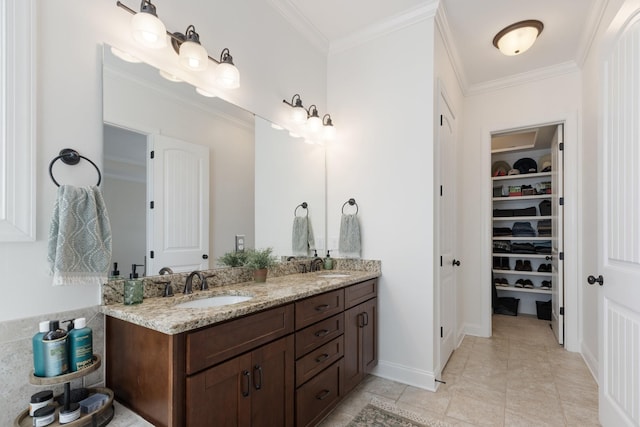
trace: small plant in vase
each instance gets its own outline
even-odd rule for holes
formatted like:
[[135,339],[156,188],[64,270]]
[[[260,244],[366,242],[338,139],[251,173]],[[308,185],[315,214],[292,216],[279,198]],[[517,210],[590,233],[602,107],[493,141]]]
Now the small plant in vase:
[[247,258],[247,252],[241,251],[238,252],[234,251],[232,252],[228,252],[218,259],[218,262],[223,265],[230,267],[240,267],[244,266]]
[[273,250],[272,248],[268,248],[264,249],[250,249],[247,253],[247,257],[244,266],[253,270],[254,270],[254,280],[257,282],[265,282],[268,270],[268,268],[272,267],[276,264],[277,258],[272,254]]

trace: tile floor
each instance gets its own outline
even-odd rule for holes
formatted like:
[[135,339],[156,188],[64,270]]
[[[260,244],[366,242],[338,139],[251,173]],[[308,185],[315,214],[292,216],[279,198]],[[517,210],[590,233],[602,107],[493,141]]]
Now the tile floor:
[[371,375],[324,420],[322,427],[344,427],[372,398],[385,401],[429,419],[434,419],[455,426],[581,426],[598,426],[598,386],[579,354],[568,352],[558,345],[547,322],[531,317],[494,315],[493,338],[466,337],[460,347],[454,351],[443,373],[444,384],[435,393],[377,377]]

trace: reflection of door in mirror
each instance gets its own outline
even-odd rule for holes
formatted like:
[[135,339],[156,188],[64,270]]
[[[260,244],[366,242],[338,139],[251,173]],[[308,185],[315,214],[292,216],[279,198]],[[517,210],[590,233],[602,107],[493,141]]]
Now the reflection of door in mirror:
[[161,135],[148,136],[105,124],[104,128],[105,182],[105,200],[110,209],[110,217],[114,231],[112,259],[124,269],[133,264],[145,264],[145,270],[152,274],[166,266],[177,272],[209,268],[208,256],[209,248],[209,148]]

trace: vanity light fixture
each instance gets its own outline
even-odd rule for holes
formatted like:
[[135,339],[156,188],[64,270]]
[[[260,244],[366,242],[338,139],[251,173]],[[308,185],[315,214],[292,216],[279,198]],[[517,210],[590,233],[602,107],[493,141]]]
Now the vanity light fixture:
[[[166,36],[170,36],[172,46],[178,55],[180,63],[188,69],[196,71],[203,71],[207,68],[209,59],[217,64],[214,79],[219,86],[226,89],[234,89],[239,87],[240,83],[239,72],[235,66],[228,48],[222,50],[219,60],[209,56],[206,50],[200,43],[199,36],[192,24],[188,26],[185,34],[167,31],[163,23],[157,18],[156,7],[148,0],[142,0],[140,12],[136,12],[118,0],[115,5],[134,15],[132,23],[134,38],[143,45],[148,47],[159,48],[166,46]],[[141,20],[145,25],[137,23]],[[152,24],[144,22],[154,22]]]
[[322,121],[323,127],[323,138],[328,141],[332,141],[335,140],[336,134],[336,130],[334,126],[333,125],[332,120],[330,114],[325,114],[323,117]]
[[293,123],[298,124],[303,124],[306,122],[308,115],[307,111],[304,107],[301,99],[299,94],[295,94],[292,98],[291,102],[283,100],[284,103],[292,107],[291,114],[291,119]]
[[173,35],[171,43],[174,49],[179,56],[179,60],[182,65],[188,69],[195,71],[202,71],[206,69],[208,65],[208,54],[205,48],[200,44],[199,35],[195,30],[194,25],[189,25],[184,34],[177,32],[173,33]]
[[150,48],[159,49],[166,46],[166,30],[165,26],[157,16],[156,7],[148,0],[142,0],[139,12],[134,14],[131,22],[132,30],[132,34],[135,40],[144,46]]
[[525,52],[534,44],[537,38],[541,33],[544,27],[543,23],[538,20],[525,20],[513,24],[506,27],[496,34],[493,40],[493,45],[505,55],[510,56],[514,56]]
[[315,133],[322,129],[323,123],[318,114],[317,106],[311,105],[308,110],[308,118],[306,123],[308,128],[310,132]]

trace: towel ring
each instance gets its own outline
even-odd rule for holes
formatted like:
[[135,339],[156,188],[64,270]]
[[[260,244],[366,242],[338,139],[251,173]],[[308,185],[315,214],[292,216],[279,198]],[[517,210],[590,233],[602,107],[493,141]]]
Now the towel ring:
[[83,159],[89,162],[96,169],[98,176],[98,181],[96,185],[99,186],[101,182],[101,173],[97,165],[92,161],[88,158],[79,154],[75,149],[65,148],[60,151],[58,156],[53,159],[49,165],[49,174],[53,182],[59,187],[61,186],[56,180],[53,175],[52,169],[55,162],[60,159],[64,163],[68,165],[75,165],[79,163],[80,159]]
[[355,214],[357,215],[359,209],[355,199],[351,198],[348,201],[343,204],[342,209],[342,214],[344,214],[344,209],[347,204],[351,206],[354,206],[355,204],[356,210]]
[[296,207],[294,211],[294,217],[298,216],[297,215],[297,209],[301,207],[306,210],[306,215],[308,218],[308,210],[307,208],[308,206],[307,202],[303,202]]

